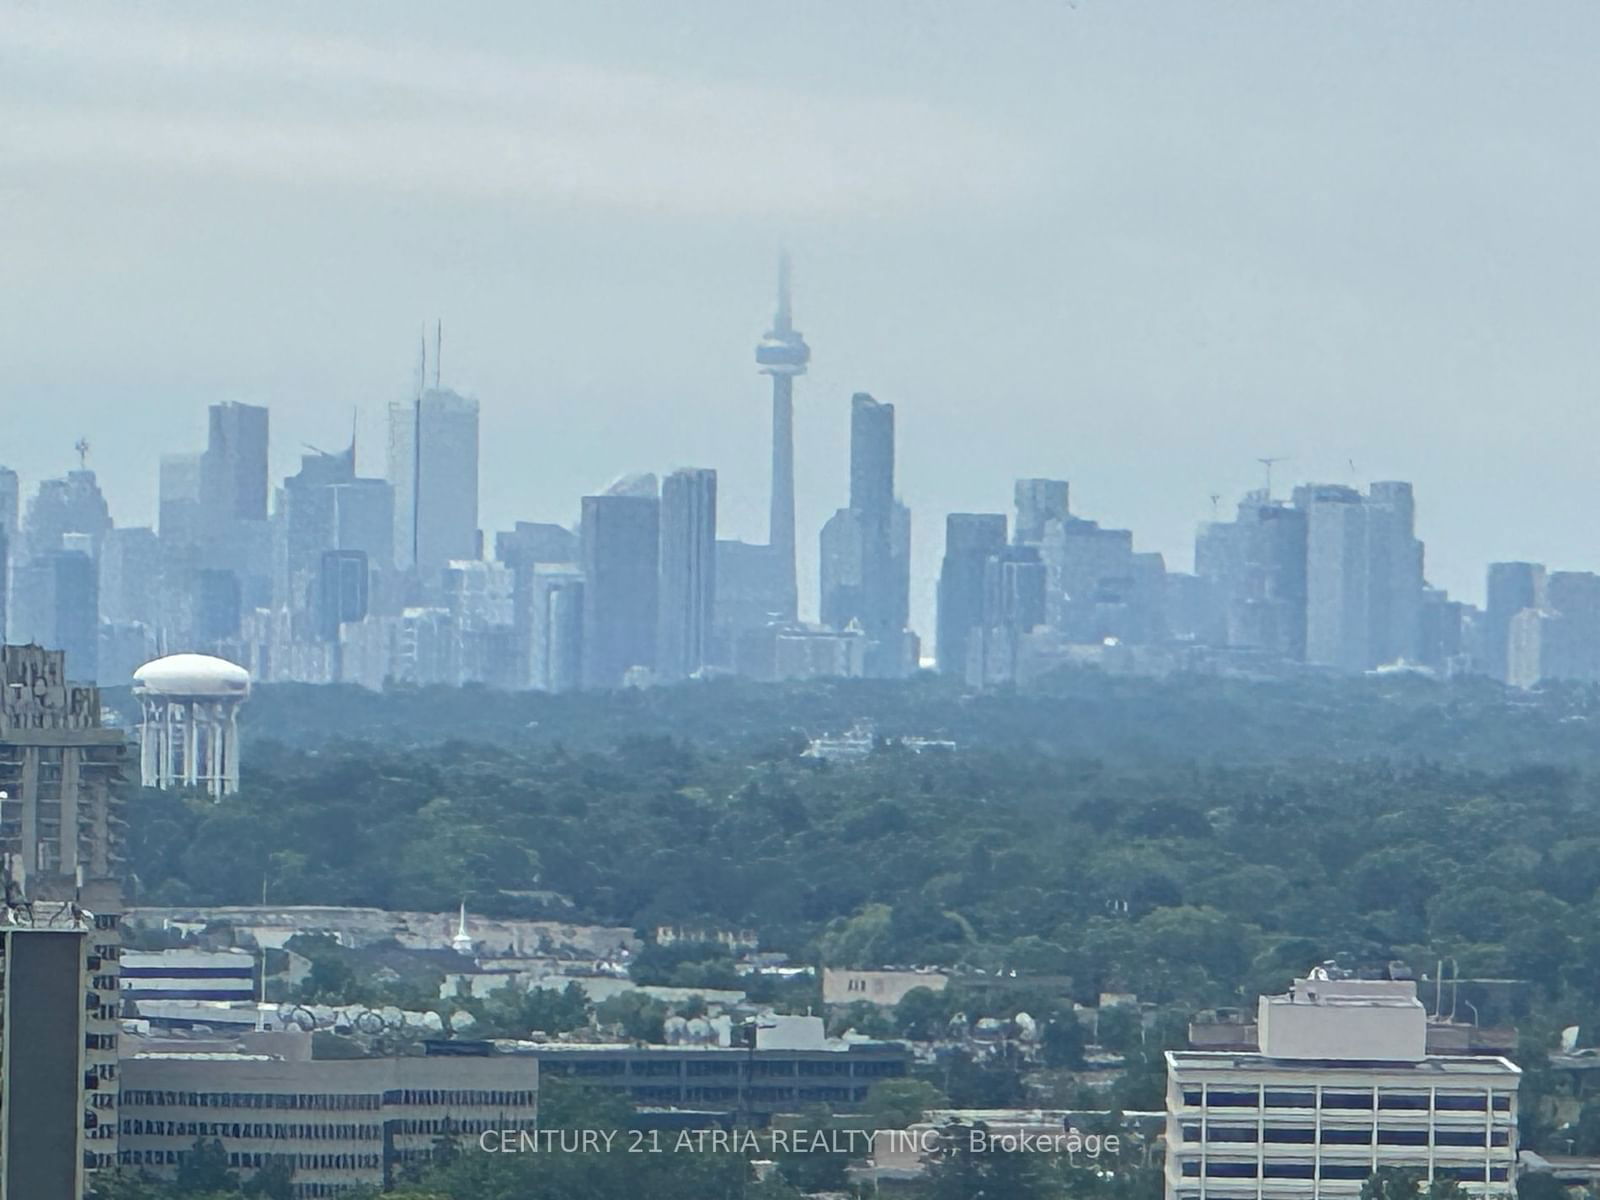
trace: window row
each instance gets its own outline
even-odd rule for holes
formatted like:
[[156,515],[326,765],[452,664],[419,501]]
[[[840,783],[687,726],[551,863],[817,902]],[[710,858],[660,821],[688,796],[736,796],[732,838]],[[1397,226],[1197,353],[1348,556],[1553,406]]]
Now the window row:
[[[1375,1097],[1372,1089],[1324,1089],[1320,1096],[1320,1108],[1327,1110],[1360,1111],[1457,1111],[1510,1111],[1510,1092],[1444,1092],[1393,1092],[1379,1091]],[[1311,1089],[1249,1089],[1187,1086],[1182,1089],[1183,1103],[1188,1106],[1315,1109],[1319,1107],[1317,1092]]]
[[[1208,1161],[1204,1165],[1204,1178],[1254,1179],[1259,1178],[1342,1180],[1365,1180],[1371,1176],[1373,1169],[1370,1164],[1347,1163],[1271,1162]],[[1433,1178],[1469,1182],[1502,1182],[1508,1179],[1509,1164],[1491,1165],[1474,1164],[1470,1166],[1434,1167]],[[1181,1162],[1181,1176],[1192,1178],[1202,1177],[1202,1165],[1198,1160],[1186,1159]]]
[[[1509,1145],[1510,1129],[1458,1128],[1396,1128],[1379,1127],[1376,1131],[1376,1144],[1427,1146],[1432,1132],[1432,1145],[1468,1147],[1504,1147]],[[1182,1128],[1184,1139],[1189,1142],[1263,1144],[1313,1144],[1318,1141],[1317,1130],[1311,1127],[1265,1127],[1259,1131],[1254,1126],[1230,1127],[1208,1123],[1203,1131],[1199,1123],[1185,1123]],[[1326,1127],[1321,1129],[1320,1143],[1326,1145],[1372,1145],[1374,1138],[1374,1128],[1366,1126],[1350,1128]]]

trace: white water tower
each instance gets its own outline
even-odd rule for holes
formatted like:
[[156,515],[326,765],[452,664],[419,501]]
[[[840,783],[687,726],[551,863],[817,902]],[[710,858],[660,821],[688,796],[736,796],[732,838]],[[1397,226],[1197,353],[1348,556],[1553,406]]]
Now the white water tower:
[[167,656],[145,664],[134,673],[134,694],[141,706],[140,744],[142,786],[155,788],[200,787],[215,798],[237,791],[239,782],[237,711],[250,692],[250,672],[235,664],[209,655],[185,653]]

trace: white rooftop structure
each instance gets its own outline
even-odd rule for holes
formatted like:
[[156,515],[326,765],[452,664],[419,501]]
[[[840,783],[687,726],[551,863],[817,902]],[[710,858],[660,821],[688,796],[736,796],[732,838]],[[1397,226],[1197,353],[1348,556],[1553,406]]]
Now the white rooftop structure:
[[251,679],[248,670],[220,658],[184,652],[153,660],[134,671],[133,692],[141,707],[140,741],[142,786],[158,788],[199,787],[216,798],[239,789],[237,710],[250,693]]
[[1295,980],[1288,994],[1259,997],[1258,1016],[1260,1051],[1264,1057],[1280,1059],[1332,1060],[1358,1058],[1365,1061],[1420,1062],[1426,1057],[1427,1015],[1411,981],[1333,980],[1319,969],[1308,978]]
[[196,653],[179,653],[154,660],[138,668],[133,676],[135,694],[202,697],[225,696],[246,697],[250,691],[251,677],[246,669],[221,658]]
[[1262,997],[1259,1004],[1260,1052],[1168,1051],[1166,1198],[1170,1200],[1356,1200],[1364,1182],[1381,1167],[1417,1170],[1425,1181],[1454,1180],[1471,1197],[1509,1197],[1515,1195],[1518,1067],[1501,1057],[1427,1055],[1426,1015],[1410,981],[1335,980],[1316,970],[1283,995]]

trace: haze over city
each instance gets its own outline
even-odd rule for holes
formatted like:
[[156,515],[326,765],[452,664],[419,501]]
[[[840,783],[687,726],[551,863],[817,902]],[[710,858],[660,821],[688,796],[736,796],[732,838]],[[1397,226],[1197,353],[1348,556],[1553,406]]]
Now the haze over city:
[[899,488],[914,515],[912,625],[930,631],[945,511],[1004,511],[1015,476],[1070,478],[1074,507],[1188,569],[1194,525],[1260,482],[1259,455],[1283,455],[1280,482],[1413,480],[1430,581],[1481,601],[1484,562],[1510,557],[1600,567],[1583,518],[1595,505],[1596,166],[1588,115],[1599,98],[1587,57],[1600,15],[1585,5],[1288,10],[1274,6],[1083,3],[1006,6],[701,5],[668,18],[648,4],[589,11],[492,4],[466,20],[428,5],[289,5],[225,12],[206,6],[8,6],[0,55],[0,228],[10,285],[0,321],[0,405],[17,415],[3,456],[32,483],[71,467],[80,435],[120,525],[154,521],[157,455],[204,445],[204,405],[230,399],[272,406],[274,480],[291,472],[302,443],[342,446],[357,408],[362,472],[381,475],[384,406],[413,392],[419,329],[444,318],[444,382],[482,403],[482,528],[577,517],[576,499],[624,472],[707,464],[719,470],[722,535],[761,539],[767,518],[767,392],[748,351],[768,322],[778,248],[794,253],[796,319],[814,354],[795,392],[801,613],[815,612],[816,529],[845,500],[849,394],[861,389],[897,406]]

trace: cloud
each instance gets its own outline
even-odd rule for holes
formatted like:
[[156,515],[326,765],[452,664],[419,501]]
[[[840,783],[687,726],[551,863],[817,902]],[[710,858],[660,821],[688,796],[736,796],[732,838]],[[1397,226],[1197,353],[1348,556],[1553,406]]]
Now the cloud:
[[1013,136],[923,102],[879,95],[822,97],[763,86],[707,82],[591,64],[532,62],[479,52],[210,25],[165,25],[14,9],[7,33],[11,83],[0,85],[0,149],[11,167],[45,164],[228,176],[279,184],[418,191],[458,198],[544,202],[711,217],[814,218],[861,216],[895,219],[922,212],[992,210],[1026,189],[1034,168],[1028,148]]

